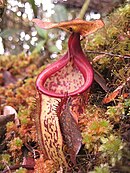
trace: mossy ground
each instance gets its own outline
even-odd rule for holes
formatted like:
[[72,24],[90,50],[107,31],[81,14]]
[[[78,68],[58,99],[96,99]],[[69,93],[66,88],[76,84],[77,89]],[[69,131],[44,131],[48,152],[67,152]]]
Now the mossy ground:
[[[130,14],[130,5],[127,4],[115,11],[105,19],[105,28],[94,34],[88,37],[88,44],[83,40],[83,47],[90,59],[93,60],[100,52],[104,52],[103,56],[93,63],[94,68],[103,76],[106,81],[110,92],[114,91],[120,85],[125,82],[124,86],[116,97],[106,104],[102,104],[102,99],[105,97],[106,93],[96,82],[93,83],[89,100],[86,108],[86,112],[83,117],[79,117],[79,123],[83,138],[83,146],[77,157],[77,166],[71,169],[71,172],[76,172],[80,171],[83,173],[89,172],[90,173],[109,173],[111,172],[126,173],[130,172],[129,166],[130,154],[130,89],[130,81],[126,82],[126,80],[130,75],[130,68],[129,49],[130,51],[128,17]],[[12,55],[8,56],[0,56],[0,71],[1,69],[0,78],[0,104],[1,102],[0,111],[2,115],[4,105],[9,105],[16,109],[21,126],[18,128],[14,122],[7,123],[6,128],[6,133],[1,136],[0,145],[0,170],[2,171],[6,165],[17,165],[22,163],[24,155],[34,158],[35,152],[39,151],[35,123],[35,105],[36,89],[35,84],[36,78],[40,71],[45,68],[45,65],[40,65],[41,58],[38,54],[34,54],[27,56],[22,53],[17,56]],[[9,72],[12,76],[7,79],[6,78],[5,72]],[[24,173],[28,170],[20,169],[16,172]],[[98,53],[87,53],[88,50]],[[105,52],[112,54],[114,55],[105,54]]]

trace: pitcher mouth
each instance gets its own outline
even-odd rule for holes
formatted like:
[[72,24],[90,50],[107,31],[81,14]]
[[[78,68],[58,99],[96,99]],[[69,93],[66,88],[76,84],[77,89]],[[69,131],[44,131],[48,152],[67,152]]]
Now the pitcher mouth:
[[[80,34],[78,33],[72,33],[69,39],[68,44],[68,49],[67,53],[63,56],[56,62],[47,67],[46,69],[41,72],[37,79],[36,84],[38,91],[46,95],[54,97],[63,98],[66,92],[68,96],[73,96],[78,95],[82,93],[88,89],[91,85],[93,81],[93,70],[91,65],[84,54],[81,47],[80,42]],[[72,72],[72,75],[68,74]],[[58,92],[58,88],[60,88],[59,90]],[[65,73],[63,72],[66,71]]]

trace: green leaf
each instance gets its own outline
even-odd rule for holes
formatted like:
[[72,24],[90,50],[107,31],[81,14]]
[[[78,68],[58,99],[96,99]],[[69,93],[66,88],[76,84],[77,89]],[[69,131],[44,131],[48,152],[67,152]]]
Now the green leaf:
[[62,5],[55,5],[54,10],[55,12],[52,16],[52,20],[53,18],[54,22],[59,22],[68,20],[67,9]]
[[40,28],[41,27],[36,26],[36,29],[39,36],[45,40],[47,40],[48,36],[48,31]]
[[39,41],[37,45],[33,51],[33,53],[39,53],[45,44],[46,41],[44,40],[40,41]]
[[59,50],[55,45],[48,47],[49,51],[52,53],[57,52],[55,53],[59,52]]

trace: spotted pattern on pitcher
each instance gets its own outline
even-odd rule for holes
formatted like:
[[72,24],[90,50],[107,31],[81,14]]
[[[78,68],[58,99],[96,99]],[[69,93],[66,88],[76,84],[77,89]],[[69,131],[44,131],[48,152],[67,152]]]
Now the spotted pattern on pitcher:
[[69,63],[68,61],[68,64],[56,73],[51,76],[46,80],[45,85],[45,89],[46,87],[49,91],[53,91],[57,93],[65,93],[69,91],[70,92],[72,92],[76,90],[81,86],[84,84],[84,78],[82,74],[73,63],[71,60]]
[[41,101],[42,99],[41,105],[42,103],[41,108],[42,108],[41,110],[40,121],[42,137],[44,142],[44,146],[48,156],[48,158],[54,160],[55,163],[62,165],[67,165],[63,152],[63,145],[62,136],[60,130],[58,117],[57,117],[55,109],[60,99],[59,100],[54,98],[49,98],[51,97],[41,95]]

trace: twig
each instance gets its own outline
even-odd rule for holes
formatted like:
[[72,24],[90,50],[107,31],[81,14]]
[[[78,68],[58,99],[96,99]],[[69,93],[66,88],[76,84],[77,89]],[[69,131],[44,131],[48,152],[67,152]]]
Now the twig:
[[85,52],[87,53],[100,54],[104,54],[110,56],[116,56],[122,58],[130,58],[130,56],[129,55],[125,55],[115,54],[108,52],[101,52],[88,50]]
[[85,0],[85,1],[80,11],[78,18],[84,19],[83,18],[84,16],[88,8],[88,7],[90,0]]
[[5,170],[8,170],[8,173],[12,173],[11,172],[9,165],[5,162],[2,163],[5,165],[7,169]]

